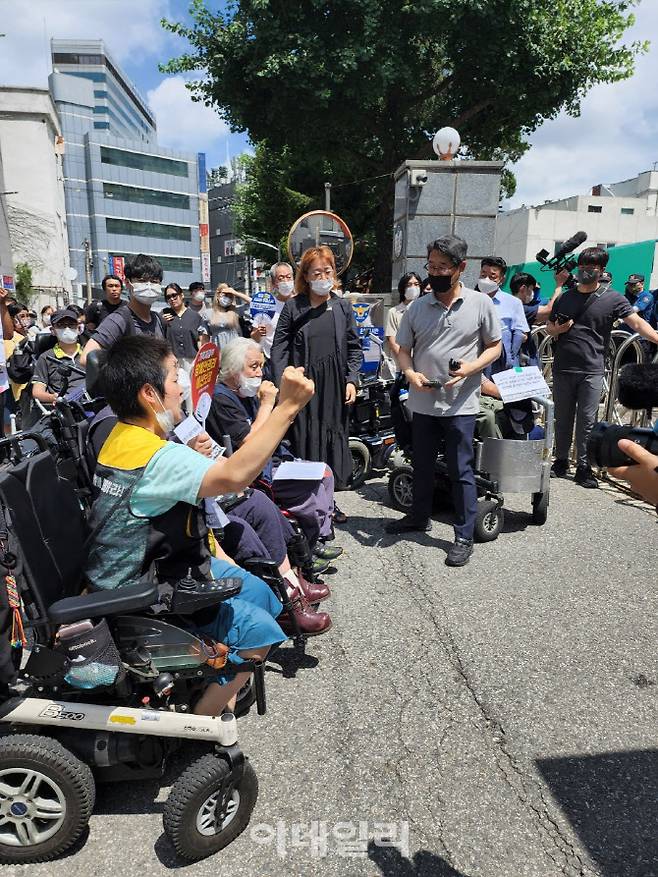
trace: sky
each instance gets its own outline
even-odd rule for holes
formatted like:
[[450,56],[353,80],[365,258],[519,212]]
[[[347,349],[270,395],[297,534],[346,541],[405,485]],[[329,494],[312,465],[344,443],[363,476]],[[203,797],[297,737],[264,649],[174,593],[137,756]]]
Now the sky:
[[[140,91],[156,114],[159,141],[164,145],[193,152],[206,151],[208,168],[226,163],[227,144],[232,156],[250,147],[245,134],[232,134],[214,110],[192,101],[182,76],[165,76],[157,71],[158,64],[185,51],[185,41],[163,30],[159,19],[187,20],[189,0],[0,0],[0,65],[0,85],[48,86],[50,37],[104,39],[111,53]],[[544,125],[531,137],[532,148],[513,168],[517,178],[517,194],[505,207],[536,204],[574,194],[586,194],[597,182],[607,184],[632,177],[658,161],[658,0],[643,0],[635,12],[637,23],[624,39],[652,39],[649,53],[637,61],[635,75],[625,82],[594,87],[584,100],[580,117],[574,119],[563,114]],[[207,0],[208,7],[217,8],[222,0]]]

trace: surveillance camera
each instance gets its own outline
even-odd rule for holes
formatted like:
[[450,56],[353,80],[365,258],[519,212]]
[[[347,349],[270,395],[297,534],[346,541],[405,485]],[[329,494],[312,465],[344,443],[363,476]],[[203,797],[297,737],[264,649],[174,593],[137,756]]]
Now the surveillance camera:
[[426,170],[422,169],[411,169],[410,182],[411,187],[422,187],[427,183],[428,179],[428,175]]

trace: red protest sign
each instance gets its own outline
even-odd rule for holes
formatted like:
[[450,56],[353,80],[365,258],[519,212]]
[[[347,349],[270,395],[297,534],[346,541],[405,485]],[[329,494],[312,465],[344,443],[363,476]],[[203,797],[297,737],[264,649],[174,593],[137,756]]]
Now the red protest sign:
[[220,352],[218,347],[211,343],[206,343],[199,350],[193,363],[190,376],[191,382],[191,398],[193,411],[198,420],[204,423],[210,406],[219,369],[220,359]]

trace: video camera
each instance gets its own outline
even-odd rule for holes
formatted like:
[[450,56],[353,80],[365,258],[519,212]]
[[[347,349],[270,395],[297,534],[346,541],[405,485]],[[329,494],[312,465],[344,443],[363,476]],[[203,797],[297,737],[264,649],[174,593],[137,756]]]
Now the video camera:
[[[541,270],[556,273],[564,270],[569,272],[573,271],[577,264],[577,259],[573,257],[569,258],[569,254],[571,253],[587,239],[587,235],[584,231],[579,231],[561,245],[554,255],[555,256],[549,258],[549,252],[545,249],[540,250],[536,255],[536,259],[542,266]],[[576,279],[570,274],[564,284],[567,289],[576,285]]]
[[[608,468],[628,465],[636,463],[618,448],[618,440],[629,439],[653,454],[658,454],[658,433],[656,429],[634,427],[612,424],[602,421],[595,424],[588,441],[588,456],[591,464],[601,468]],[[618,398],[621,404],[633,410],[650,410],[658,407],[658,364],[628,364],[620,369]]]

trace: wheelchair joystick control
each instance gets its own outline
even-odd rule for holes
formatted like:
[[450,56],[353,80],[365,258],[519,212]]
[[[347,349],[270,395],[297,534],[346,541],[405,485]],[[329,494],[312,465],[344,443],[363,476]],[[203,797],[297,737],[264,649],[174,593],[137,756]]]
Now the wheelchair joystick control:
[[187,591],[192,591],[196,590],[198,586],[198,582],[191,576],[191,567],[187,574],[184,578],[180,579],[178,583],[178,590]]

